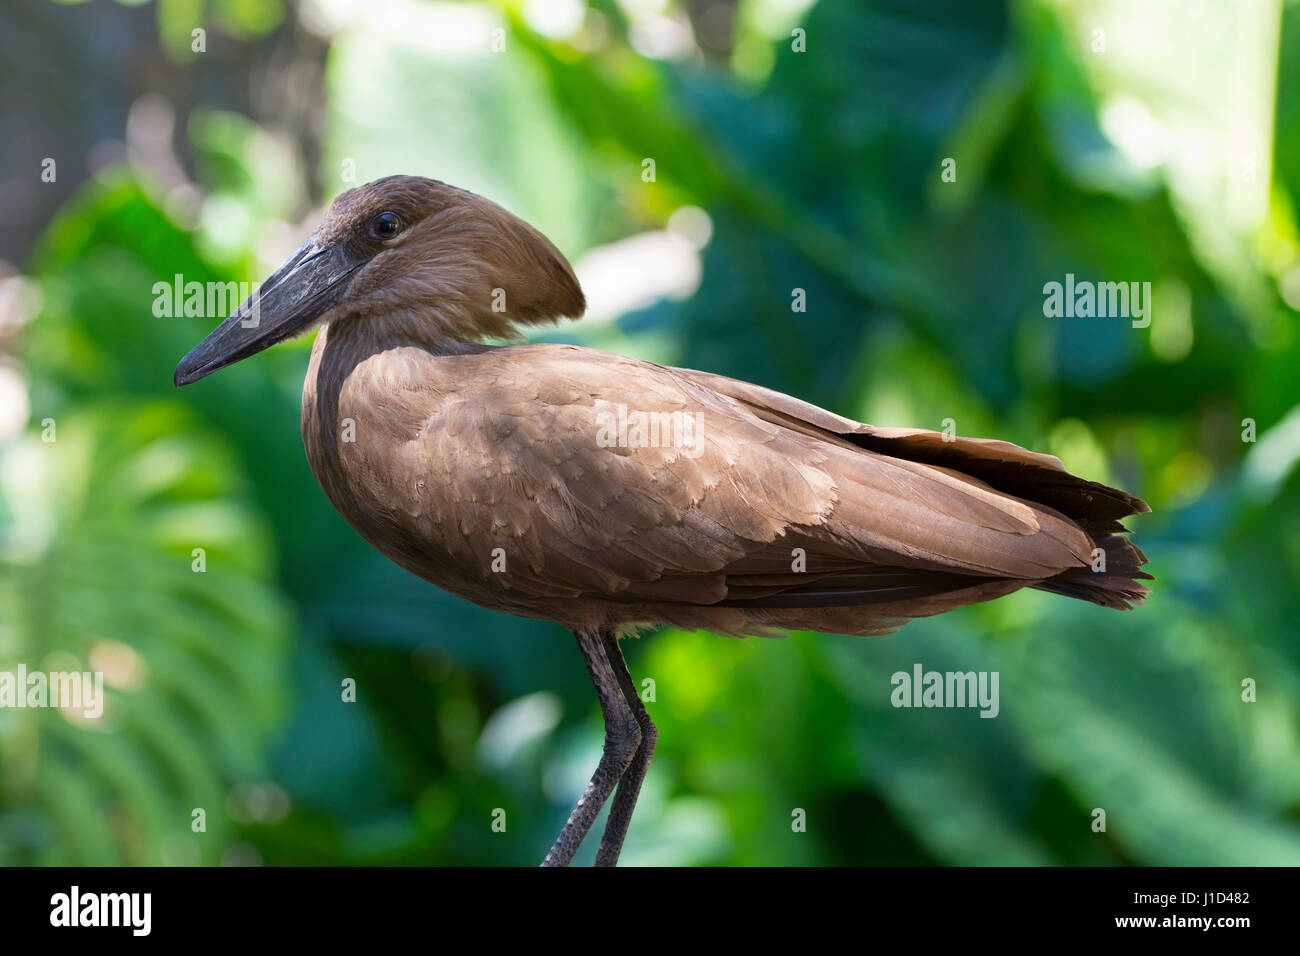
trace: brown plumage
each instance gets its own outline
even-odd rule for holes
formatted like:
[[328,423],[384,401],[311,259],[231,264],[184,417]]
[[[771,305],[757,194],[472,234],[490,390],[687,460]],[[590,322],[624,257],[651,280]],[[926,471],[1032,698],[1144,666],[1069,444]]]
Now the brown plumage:
[[[622,682],[616,637],[642,625],[669,624],[739,636],[806,629],[855,634],[886,634],[906,621],[1033,587],[1123,610],[1145,596],[1144,554],[1125,539],[1120,519],[1149,509],[1139,498],[1068,474],[1057,459],[1003,442],[860,424],[774,391],[708,373],[672,368],[570,345],[481,345],[482,337],[509,337],[517,326],[581,315],[585,300],[568,262],[542,234],[486,199],[425,178],[390,177],[340,195],[316,235],[235,314],[180,363],[175,378],[181,385],[319,323],[303,393],[302,430],[310,466],[335,507],[366,540],[409,571],[483,607],[560,622],[577,634],[608,719],[637,717],[639,743],[653,727],[637,702],[601,691],[606,663]],[[1096,553],[1104,553],[1105,571],[1093,571]]]

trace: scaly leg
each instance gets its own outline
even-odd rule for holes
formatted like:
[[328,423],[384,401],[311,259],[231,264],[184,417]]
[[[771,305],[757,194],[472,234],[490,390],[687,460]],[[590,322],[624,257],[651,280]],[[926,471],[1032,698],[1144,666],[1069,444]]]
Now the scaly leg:
[[568,866],[598,814],[636,754],[643,738],[641,728],[628,703],[614,668],[608,658],[600,634],[573,631],[596,691],[605,726],[605,741],[602,756],[591,779],[541,866]]
[[603,632],[601,637],[606,658],[613,667],[624,697],[639,725],[641,733],[640,745],[619,782],[595,862],[596,867],[615,866],[633,814],[639,793],[653,755],[657,739],[657,731],[638,693],[634,682],[628,670],[617,639],[612,632]]

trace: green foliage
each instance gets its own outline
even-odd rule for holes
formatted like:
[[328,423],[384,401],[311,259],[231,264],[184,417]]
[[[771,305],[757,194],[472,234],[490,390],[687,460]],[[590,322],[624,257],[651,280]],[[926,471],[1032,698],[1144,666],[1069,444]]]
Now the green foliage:
[[[100,671],[106,683],[102,717],[87,719],[68,707],[0,710],[4,776],[0,820],[4,862],[90,865],[215,862],[231,837],[225,789],[228,782],[265,776],[264,748],[287,703],[282,662],[290,615],[281,597],[265,583],[269,541],[235,489],[234,464],[179,406],[117,402],[88,405],[59,418],[48,442],[35,435],[3,448],[4,501],[7,509],[0,594],[0,670]],[[206,813],[206,832],[190,831],[195,808]]]

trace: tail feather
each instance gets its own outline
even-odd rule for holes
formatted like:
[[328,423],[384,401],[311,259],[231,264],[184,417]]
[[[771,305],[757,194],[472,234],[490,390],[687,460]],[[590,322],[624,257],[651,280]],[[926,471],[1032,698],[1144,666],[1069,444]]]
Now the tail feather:
[[[770,389],[714,375],[687,370],[673,372],[740,402],[761,418],[810,435],[835,435],[865,450],[893,458],[934,466],[973,478],[996,491],[1055,513],[1081,529],[1106,559],[1070,569],[1043,580],[988,578],[985,588],[1012,590],[1027,586],[1121,610],[1142,603],[1151,590],[1139,582],[1154,578],[1140,568],[1148,562],[1145,554],[1123,536],[1129,533],[1121,519],[1150,511],[1148,504],[1136,495],[1070,474],[1058,459],[1003,441],[958,436],[922,429],[886,428],[858,423]],[[972,578],[914,570],[898,573],[900,580],[854,581],[850,587],[837,587],[830,575],[810,590],[809,600],[822,608],[869,604],[884,599],[877,607],[890,607],[892,599],[906,595],[923,604],[943,601],[943,596],[966,594],[961,585]],[[746,607],[795,606],[798,587],[744,595]],[[997,594],[981,592],[970,598],[983,601]],[[899,608],[900,616],[918,616],[918,611]]]
[[1093,539],[1104,560],[1087,567],[1074,568],[1031,586],[1037,589],[1090,602],[1115,609],[1126,610],[1144,601],[1151,590],[1138,582],[1142,580],[1155,580],[1152,575],[1141,570],[1141,566],[1147,563],[1147,557],[1136,545],[1119,535],[1113,534]]

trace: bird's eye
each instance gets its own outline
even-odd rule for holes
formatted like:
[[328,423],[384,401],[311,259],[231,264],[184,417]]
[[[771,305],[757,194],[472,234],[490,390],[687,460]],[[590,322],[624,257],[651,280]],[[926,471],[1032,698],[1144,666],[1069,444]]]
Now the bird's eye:
[[386,211],[377,215],[371,222],[370,229],[372,235],[382,240],[390,239],[399,234],[403,227],[402,219],[395,213]]

